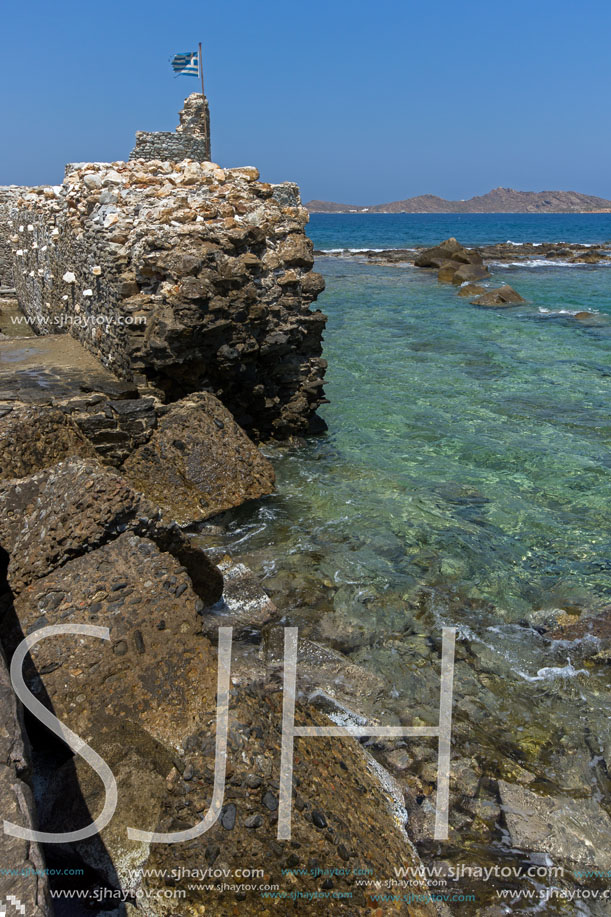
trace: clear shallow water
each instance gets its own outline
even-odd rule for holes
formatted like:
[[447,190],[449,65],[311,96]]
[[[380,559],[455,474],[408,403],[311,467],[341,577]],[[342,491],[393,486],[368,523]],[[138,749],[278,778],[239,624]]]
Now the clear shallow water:
[[[436,722],[438,698],[438,638],[443,624],[458,626],[453,756],[471,763],[482,779],[501,776],[513,782],[524,767],[535,792],[603,797],[610,787],[600,760],[611,755],[608,707],[608,667],[594,663],[595,642],[546,641],[535,628],[554,608],[576,613],[611,603],[611,416],[611,274],[607,267],[507,267],[494,270],[493,282],[510,282],[529,302],[507,310],[478,309],[428,273],[411,267],[377,266],[348,259],[319,258],[328,286],[319,303],[330,317],[325,337],[329,404],[322,411],[330,432],[307,443],[269,448],[278,474],[278,492],[254,511],[244,507],[230,519],[228,545],[235,554],[244,553],[291,622],[300,626],[302,634],[332,644],[352,661],[383,676],[388,691],[369,708],[385,722]],[[454,853],[480,863],[513,857],[500,830],[463,821],[454,804]],[[342,236],[337,248],[359,248],[347,215]],[[427,242],[453,234],[466,243],[476,241],[454,223]],[[516,226],[502,225],[488,243],[517,236]],[[591,322],[579,322],[571,313],[586,310],[597,314]],[[570,217],[559,237],[568,239],[577,218]],[[363,247],[383,247],[373,233]]]
[[[581,269],[578,277],[567,269],[498,272],[498,280],[507,279],[533,303],[523,308],[496,311],[477,309],[423,271],[331,261],[322,265],[328,284],[323,304],[331,315],[325,350],[330,366],[326,391],[331,403],[322,412],[329,425],[329,436],[300,452],[295,471],[314,477],[307,494],[335,529],[339,515],[346,518],[347,531],[359,522],[369,536],[396,536],[404,553],[399,569],[404,576],[420,579],[425,565],[427,580],[445,576],[458,581],[468,594],[494,602],[512,619],[547,602],[611,600],[611,536],[608,525],[611,502],[611,419],[609,415],[611,322],[586,328],[569,316],[553,315],[561,309],[594,309],[611,317],[611,299],[605,292],[611,281],[602,270]],[[289,459],[286,485],[294,488],[293,463]]]

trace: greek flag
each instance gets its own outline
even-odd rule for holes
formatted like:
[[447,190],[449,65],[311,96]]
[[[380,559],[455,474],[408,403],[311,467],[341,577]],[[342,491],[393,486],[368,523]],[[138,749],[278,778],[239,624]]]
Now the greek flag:
[[199,73],[199,60],[197,51],[182,53],[176,54],[171,62],[172,67],[175,73],[180,74],[198,77]]

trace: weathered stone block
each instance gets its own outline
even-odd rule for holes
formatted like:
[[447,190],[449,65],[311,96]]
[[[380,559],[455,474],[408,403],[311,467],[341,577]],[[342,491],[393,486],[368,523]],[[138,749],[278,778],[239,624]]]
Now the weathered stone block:
[[95,457],[95,450],[71,419],[60,410],[48,407],[26,406],[18,406],[0,419],[0,479],[21,478],[50,466],[69,456]]
[[197,551],[181,533],[161,523],[159,509],[134,490],[126,478],[94,461],[70,459],[28,478],[6,482],[0,485],[0,542],[9,555],[8,582],[13,593],[20,594],[28,585],[64,565],[74,558],[88,553],[130,531],[152,538],[161,549],[172,553],[189,572],[198,597],[207,605],[215,603],[222,593],[222,575],[202,552]]
[[159,420],[157,429],[147,444],[132,454],[123,465],[124,473],[136,488],[161,507],[165,518],[184,524],[204,519],[249,500],[272,492],[274,479],[273,468],[235,422],[232,416],[212,394],[202,393],[184,399],[171,406]]

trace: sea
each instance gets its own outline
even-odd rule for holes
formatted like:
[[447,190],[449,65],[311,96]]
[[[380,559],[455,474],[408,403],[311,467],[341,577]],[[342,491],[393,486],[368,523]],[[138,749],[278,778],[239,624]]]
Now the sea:
[[[432,846],[439,856],[482,863],[524,863],[514,849],[496,807],[495,779],[517,782],[542,795],[590,797],[604,804],[611,758],[609,667],[596,657],[601,647],[595,635],[550,640],[550,631],[611,605],[611,264],[578,265],[544,258],[547,242],[611,243],[611,214],[312,214],[308,228],[327,287],[316,305],[328,315],[323,354],[328,362],[324,435],[264,448],[277,468],[277,492],[254,508],[244,506],[228,517],[227,548],[250,563],[284,613],[283,623],[299,626],[302,638],[326,642],[350,661],[384,679],[384,696],[364,699],[371,715],[386,723],[435,723],[438,716],[441,627],[457,628],[453,734],[453,760],[478,775],[477,790],[493,815],[474,817],[467,803],[451,803],[451,849]],[[541,243],[541,257],[491,266],[491,285],[509,283],[527,302],[508,309],[482,309],[457,296],[455,286],[437,284],[435,273],[406,265],[370,264],[358,251],[434,245],[452,235],[465,245]],[[422,799],[433,791],[424,759],[413,753]],[[545,914],[564,913],[560,904],[548,902]],[[589,902],[578,913],[605,913]],[[574,317],[585,310],[593,315],[585,322]]]

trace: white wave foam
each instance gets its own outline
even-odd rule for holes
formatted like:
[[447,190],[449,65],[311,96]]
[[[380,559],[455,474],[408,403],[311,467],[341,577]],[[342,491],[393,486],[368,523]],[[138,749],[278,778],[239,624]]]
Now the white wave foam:
[[569,267],[573,268],[586,266],[585,263],[564,261],[555,259],[534,258],[511,262],[495,261],[491,262],[492,265],[499,268],[508,267],[530,267],[534,268],[539,267]]
[[572,678],[582,674],[589,675],[588,671],[584,669],[576,669],[568,659],[566,666],[553,666],[540,668],[535,676],[531,676],[524,672],[518,669],[513,670],[525,680],[530,682],[543,681],[552,681],[561,678]]
[[380,253],[390,251],[405,251],[414,252],[420,250],[415,248],[377,248],[366,247],[362,248],[338,248],[318,249],[325,253],[355,253],[376,252]]
[[554,310],[543,307],[539,307],[538,311],[542,314],[553,315],[567,315],[574,316],[586,312],[593,315],[599,314],[598,310],[588,309],[578,309],[574,310],[566,309],[560,309]]

